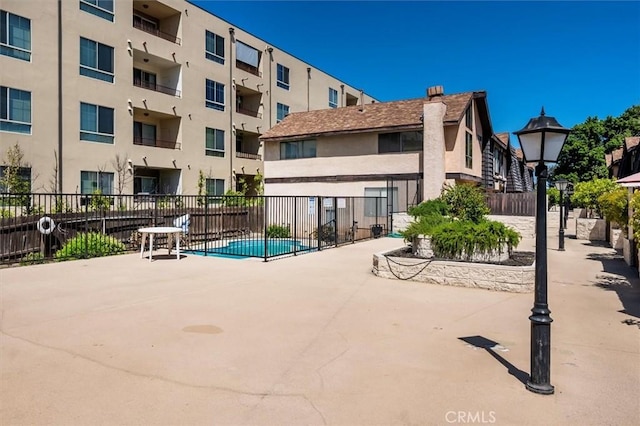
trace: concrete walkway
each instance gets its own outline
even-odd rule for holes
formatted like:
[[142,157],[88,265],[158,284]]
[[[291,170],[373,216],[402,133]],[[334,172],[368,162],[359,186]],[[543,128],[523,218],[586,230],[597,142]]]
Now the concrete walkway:
[[[523,388],[529,368],[529,317],[533,294],[512,294],[381,279],[371,274],[372,253],[401,245],[403,240],[387,238],[271,262],[186,256],[180,261],[163,256],[150,263],[131,255],[0,270],[1,295],[0,374],[0,425],[91,425],[106,424],[173,425],[249,424],[262,425],[416,425],[486,423],[509,425],[633,425],[640,417],[640,285],[632,270],[610,248],[568,238],[565,252],[556,251],[557,237],[549,236],[549,300],[552,313],[552,380],[557,392],[551,396],[534,395]],[[488,340],[499,344],[493,349],[478,348]]]

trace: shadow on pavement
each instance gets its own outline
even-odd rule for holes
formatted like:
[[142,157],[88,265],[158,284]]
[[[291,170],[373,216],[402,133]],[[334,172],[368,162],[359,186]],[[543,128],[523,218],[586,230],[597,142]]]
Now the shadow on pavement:
[[509,374],[513,376],[523,384],[527,383],[529,376],[527,373],[521,370],[516,367],[493,350],[496,347],[501,347],[498,343],[482,336],[470,336],[468,337],[459,337],[458,339],[465,342],[470,345],[478,348],[485,349],[488,353],[505,367],[507,368]]
[[620,255],[614,254],[591,253],[586,256],[592,260],[601,261],[603,268],[603,272],[612,275],[596,275],[595,285],[605,290],[616,292],[624,308],[620,312],[640,319],[640,281],[635,270],[627,265]]

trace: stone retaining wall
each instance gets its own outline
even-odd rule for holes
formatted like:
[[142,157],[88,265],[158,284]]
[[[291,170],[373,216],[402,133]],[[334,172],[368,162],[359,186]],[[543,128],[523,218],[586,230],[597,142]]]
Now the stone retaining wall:
[[576,218],[576,239],[580,240],[601,241],[606,241],[606,221],[603,219],[598,219]]
[[379,277],[394,279],[405,279],[413,281],[435,284],[487,289],[491,290],[523,293],[533,291],[535,278],[535,265],[521,267],[475,263],[444,261],[436,260],[385,256],[386,252],[381,252],[373,255],[373,273]]

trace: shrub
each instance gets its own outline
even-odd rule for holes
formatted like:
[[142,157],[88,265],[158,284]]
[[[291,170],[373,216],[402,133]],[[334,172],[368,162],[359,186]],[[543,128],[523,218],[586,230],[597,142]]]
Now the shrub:
[[90,198],[90,202],[89,207],[90,205],[91,210],[96,211],[103,212],[110,209],[111,205],[111,197],[104,195],[100,189],[94,191]]
[[9,218],[13,217],[13,215],[9,209],[1,208],[0,209],[0,218]]
[[45,263],[46,260],[44,256],[41,252],[32,252],[23,257],[20,261],[20,265],[25,265],[38,264]]
[[421,235],[431,235],[434,229],[441,225],[450,221],[450,219],[438,214],[432,213],[426,216],[419,216],[412,222],[409,225],[405,230],[400,232],[406,241],[412,241],[414,237]]
[[609,221],[618,224],[625,235],[628,222],[628,202],[627,189],[620,186],[613,190],[613,191],[602,194],[598,199],[598,203],[605,218]]
[[553,187],[551,187],[547,189],[548,201],[548,207],[559,205],[560,199],[560,192],[557,188]]
[[467,221],[454,221],[443,224],[434,229],[431,236],[431,245],[436,257],[445,258],[460,258],[469,259],[473,253],[488,253],[494,251],[502,252],[503,247],[506,243],[509,253],[519,244],[521,237],[519,233],[499,222],[484,220],[478,223]]
[[595,211],[599,214],[601,214],[600,206],[597,199],[602,195],[615,189],[617,185],[612,179],[594,179],[590,181],[577,183],[574,187],[574,193],[571,198],[572,205],[577,207],[584,208]]
[[484,216],[490,212],[485,200],[484,192],[478,187],[468,184],[459,184],[445,187],[440,198],[449,206],[449,211],[452,216],[461,220],[477,223],[483,220]]
[[55,258],[59,260],[64,260],[105,256],[122,253],[126,251],[125,245],[116,238],[99,233],[90,232],[88,233],[79,233],[74,237],[66,241],[62,248],[55,253]]
[[449,213],[449,205],[440,198],[428,200],[419,204],[408,209],[408,213],[415,218],[432,215],[434,214],[442,216],[447,216]]
[[267,237],[270,238],[289,238],[290,236],[290,231],[289,226],[271,225],[267,227]]
[[634,237],[636,241],[640,240],[640,191],[635,190],[630,202],[629,205],[633,210],[632,223],[633,227]]
[[320,238],[321,241],[327,243],[331,243],[335,241],[335,230],[333,226],[329,224],[324,224],[326,225],[322,225],[319,233],[317,228],[312,232],[311,236],[315,239]]

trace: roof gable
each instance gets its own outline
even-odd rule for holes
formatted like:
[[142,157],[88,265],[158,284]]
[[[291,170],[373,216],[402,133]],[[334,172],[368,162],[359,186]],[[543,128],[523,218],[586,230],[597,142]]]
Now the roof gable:
[[461,119],[474,94],[483,92],[468,92],[464,93],[442,96],[430,100],[423,98],[399,101],[376,103],[338,108],[292,113],[279,123],[267,131],[260,138],[264,140],[274,140],[348,133],[379,131],[399,131],[405,129],[414,129],[422,127],[423,105],[428,102],[435,102],[442,101],[447,107],[444,119],[444,123],[455,123]]

